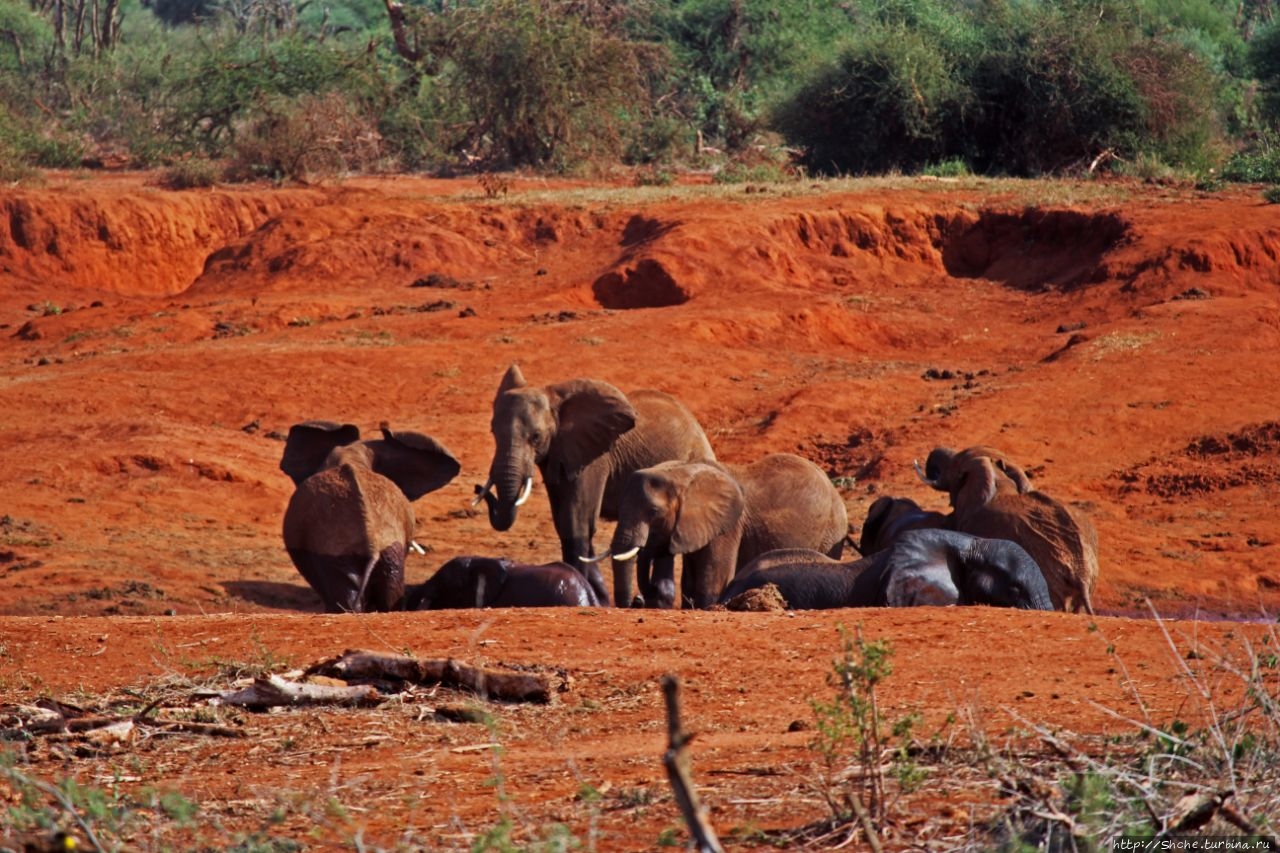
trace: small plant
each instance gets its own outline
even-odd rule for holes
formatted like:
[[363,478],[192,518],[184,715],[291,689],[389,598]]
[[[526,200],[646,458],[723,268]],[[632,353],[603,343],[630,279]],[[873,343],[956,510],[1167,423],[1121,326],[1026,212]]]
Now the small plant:
[[510,189],[510,181],[505,177],[496,173],[486,172],[479,175],[477,179],[486,198],[491,199],[507,196]]
[[967,162],[961,158],[952,158],[924,166],[920,173],[926,176],[941,178],[957,178],[970,177],[972,173]]
[[1280,184],[1273,185],[1265,189],[1262,194],[1264,200],[1271,204],[1280,204]]
[[205,158],[188,158],[180,161],[164,170],[157,179],[158,185],[166,189],[177,190],[200,188],[208,188],[216,185],[221,178],[221,168],[217,163]]

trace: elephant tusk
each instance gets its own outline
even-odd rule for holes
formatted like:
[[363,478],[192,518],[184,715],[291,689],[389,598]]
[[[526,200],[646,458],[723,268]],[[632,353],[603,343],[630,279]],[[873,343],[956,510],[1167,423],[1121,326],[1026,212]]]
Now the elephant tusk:
[[913,464],[918,477],[923,482],[933,488],[937,488],[936,480],[930,480],[919,464],[918,460],[913,460]]
[[473,507],[478,505],[491,490],[493,483],[492,475],[490,476],[484,485],[475,487],[476,496],[471,503]]
[[612,555],[612,559],[616,561],[626,561],[634,558],[638,553],[640,549],[640,546],[636,546],[625,552]]
[[411,540],[409,544],[409,550],[417,553],[424,556],[427,552],[420,544],[415,541]]
[[515,502],[516,507],[522,506],[529,498],[532,488],[532,475],[526,479],[524,487],[520,495]]
[[602,561],[610,556],[607,552],[603,554],[594,556],[579,555],[578,559],[582,562],[587,563],[597,563]]

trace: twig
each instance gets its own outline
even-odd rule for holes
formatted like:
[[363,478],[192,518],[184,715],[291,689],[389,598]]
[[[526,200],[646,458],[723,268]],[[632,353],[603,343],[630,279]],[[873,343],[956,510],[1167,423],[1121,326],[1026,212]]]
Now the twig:
[[667,707],[668,747],[662,759],[679,808],[686,823],[694,837],[698,853],[724,853],[713,827],[706,819],[705,810],[699,801],[691,777],[688,754],[685,748],[692,737],[681,729],[679,702],[679,682],[677,676],[666,674],[660,679]]
[[105,853],[105,849],[97,837],[89,823],[83,818],[73,802],[58,788],[42,781],[25,775],[14,769],[0,767],[0,770],[12,780],[20,785],[29,785],[54,798],[63,809],[74,818],[76,822],[84,832],[89,842],[98,853]]

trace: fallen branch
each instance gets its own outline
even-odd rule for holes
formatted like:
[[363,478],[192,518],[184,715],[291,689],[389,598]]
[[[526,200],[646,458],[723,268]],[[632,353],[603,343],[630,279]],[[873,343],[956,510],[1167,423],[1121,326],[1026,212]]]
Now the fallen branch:
[[289,682],[276,675],[256,678],[252,685],[239,691],[221,694],[214,700],[219,704],[228,704],[257,709],[280,706],[323,705],[371,705],[381,702],[382,698],[376,689],[368,685],[348,686],[336,686]]
[[698,798],[691,778],[690,759],[685,748],[692,737],[681,730],[679,703],[679,681],[673,674],[666,674],[660,679],[666,702],[668,730],[668,747],[662,759],[679,808],[700,853],[723,853],[723,849],[713,828],[706,818],[705,810]]
[[569,679],[559,674],[522,672],[474,666],[452,659],[419,659],[398,655],[388,655],[359,650],[348,650],[341,656],[314,665],[306,671],[341,679],[350,682],[388,680],[401,681],[424,685],[439,685],[471,691],[493,699],[523,702],[550,703],[559,692],[569,689]]

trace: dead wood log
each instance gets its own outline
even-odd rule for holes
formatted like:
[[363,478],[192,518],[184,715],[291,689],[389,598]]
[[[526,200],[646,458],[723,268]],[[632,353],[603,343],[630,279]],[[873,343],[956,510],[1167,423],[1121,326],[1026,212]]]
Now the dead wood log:
[[661,680],[667,711],[668,747],[662,759],[680,811],[694,839],[698,853],[724,853],[717,835],[707,819],[705,809],[698,799],[691,776],[690,761],[686,747],[693,737],[682,730],[680,722],[679,695],[679,683],[677,677],[671,674],[664,674]]
[[349,681],[393,680],[425,685],[440,684],[447,687],[463,689],[497,700],[522,702],[549,703],[561,692],[568,689],[569,679],[556,673],[534,673],[475,666],[453,659],[420,659],[399,655],[389,655],[360,650],[349,650],[337,658],[323,661],[308,668],[307,673],[317,673]]
[[220,694],[216,700],[221,704],[229,704],[258,709],[280,706],[324,705],[372,705],[381,702],[382,698],[376,689],[366,685],[348,686],[344,687],[290,682],[276,675],[256,678],[252,685],[241,690]]

